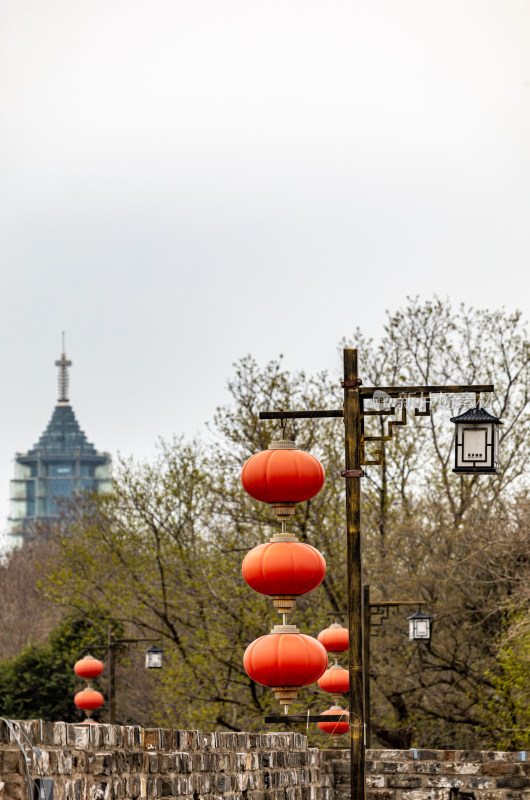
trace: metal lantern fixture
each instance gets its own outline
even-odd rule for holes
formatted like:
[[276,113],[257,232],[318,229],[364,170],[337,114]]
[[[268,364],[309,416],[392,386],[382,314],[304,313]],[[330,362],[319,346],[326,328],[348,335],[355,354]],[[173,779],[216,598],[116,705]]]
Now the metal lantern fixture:
[[157,669],[162,667],[162,660],[163,650],[155,645],[153,645],[146,651],[145,656],[145,669]]
[[431,636],[431,616],[423,613],[420,609],[416,613],[407,618],[409,622],[409,640],[418,640],[429,641]]
[[451,418],[452,422],[456,424],[455,447],[455,467],[452,472],[470,474],[485,473],[500,474],[499,451],[499,425],[503,424],[500,419],[488,413],[485,409],[477,407],[470,409],[461,415]]

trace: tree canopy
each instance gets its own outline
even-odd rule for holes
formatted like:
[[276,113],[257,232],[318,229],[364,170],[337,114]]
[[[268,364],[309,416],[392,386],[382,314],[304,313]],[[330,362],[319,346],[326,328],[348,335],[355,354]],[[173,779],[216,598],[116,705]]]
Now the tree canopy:
[[[408,415],[408,427],[399,427],[386,447],[384,467],[366,466],[363,484],[363,561],[365,582],[371,584],[373,600],[421,598],[435,618],[431,644],[409,643],[403,614],[391,616],[371,643],[372,719],[374,733],[381,745],[396,747],[425,746],[433,747],[528,746],[528,686],[523,677],[528,668],[529,534],[530,507],[528,497],[530,357],[527,334],[520,315],[451,306],[438,298],[425,303],[412,299],[405,309],[389,315],[382,339],[375,343],[356,331],[341,344],[358,347],[360,372],[365,386],[495,383],[495,395],[487,399],[488,409],[503,418],[500,476],[455,475],[452,471],[452,425],[447,419],[459,410],[433,401],[431,416]],[[111,495],[79,499],[70,510],[69,534],[58,537],[41,586],[47,597],[77,618],[95,607],[127,628],[159,639],[164,647],[166,668],[150,683],[149,706],[117,704],[120,720],[188,727],[262,730],[264,715],[277,707],[270,691],[253,683],[243,670],[242,657],[247,644],[270,629],[277,616],[269,600],[251,590],[241,578],[241,562],[248,549],[268,539],[279,525],[270,510],[246,495],[238,478],[244,461],[278,434],[275,424],[258,420],[263,409],[340,408],[340,360],[332,372],[313,375],[285,370],[280,359],[260,367],[250,355],[238,361],[228,385],[232,401],[216,413],[204,442],[175,439],[159,443],[158,457],[150,463],[120,462]],[[346,608],[346,570],[343,463],[343,427],[340,420],[293,420],[289,431],[299,447],[319,457],[326,471],[326,486],[313,500],[298,505],[289,528],[324,554],[329,569],[321,588],[299,600],[292,617],[303,632],[314,635]],[[302,691],[293,711],[324,710],[330,699],[314,686]],[[138,679],[125,669],[121,676],[124,692]],[[381,417],[371,424],[375,433],[386,429],[387,422]]]

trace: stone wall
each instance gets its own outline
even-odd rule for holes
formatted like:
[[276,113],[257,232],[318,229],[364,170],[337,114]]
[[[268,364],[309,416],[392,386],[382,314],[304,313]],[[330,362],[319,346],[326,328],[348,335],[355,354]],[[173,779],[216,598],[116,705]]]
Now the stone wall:
[[[319,750],[307,747],[307,738],[301,734],[289,733],[259,734],[191,731],[100,725],[76,725],[30,721],[9,725],[0,721],[0,800],[31,800],[41,780],[46,793],[52,788],[54,800],[224,800],[349,800],[349,752],[339,749]],[[521,760],[521,753],[409,750],[405,751],[369,750],[367,754],[367,800],[530,800],[530,762]]]
[[309,800],[333,800],[330,771],[323,774],[320,768],[320,752],[307,746],[307,737],[294,733],[254,734],[221,732],[207,733],[192,731],[99,725],[79,725],[30,721],[14,726],[24,750],[24,755],[9,727],[0,721],[0,800],[26,800],[28,793],[27,763],[31,779],[53,778],[53,800],[158,800],[178,797],[184,800]]
[[[367,750],[367,800],[530,800],[530,761],[521,761],[520,758],[530,758],[530,753],[507,752],[414,750],[397,751],[393,750]],[[350,800],[350,770],[349,751],[321,751],[321,761],[326,763],[331,770],[334,800]]]

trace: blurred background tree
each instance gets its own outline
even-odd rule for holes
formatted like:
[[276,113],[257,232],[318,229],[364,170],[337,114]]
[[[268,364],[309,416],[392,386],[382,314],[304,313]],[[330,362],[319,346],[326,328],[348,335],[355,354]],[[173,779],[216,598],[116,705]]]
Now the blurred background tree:
[[[96,612],[97,623],[93,624],[88,616],[76,617],[66,617],[49,635],[45,644],[27,643],[17,656],[0,663],[0,705],[2,716],[17,719],[27,719],[60,720],[68,722],[79,722],[85,715],[73,704],[73,697],[85,684],[74,674],[73,667],[81,652],[100,640],[103,633],[101,616]],[[99,713],[95,712],[94,719],[99,720]],[[94,688],[100,688],[96,680]]]
[[[376,744],[394,747],[523,747],[527,741],[529,608],[529,506],[528,493],[530,360],[528,338],[519,314],[452,307],[436,298],[423,304],[413,298],[405,309],[389,315],[381,342],[373,343],[357,331],[341,344],[358,347],[363,385],[495,383],[495,396],[487,399],[489,409],[504,421],[501,444],[502,476],[453,475],[452,426],[448,418],[464,409],[434,401],[432,417],[409,417],[408,427],[397,428],[383,467],[366,467],[363,483],[363,538],[365,582],[372,585],[372,600],[422,598],[435,619],[431,644],[408,642],[405,612],[392,616],[371,643],[372,721]],[[340,362],[333,375],[286,371],[280,359],[260,367],[250,355],[238,361],[228,386],[233,401],[218,411],[208,428],[207,444],[177,438],[161,443],[153,463],[120,462],[112,495],[78,499],[65,517],[68,530],[41,545],[50,553],[40,581],[40,595],[32,594],[36,576],[29,575],[31,602],[43,619],[42,642],[62,614],[88,619],[96,606],[131,635],[157,636],[165,651],[165,669],[150,676],[140,667],[136,650],[125,656],[118,674],[118,717],[122,722],[242,730],[263,730],[263,716],[277,707],[270,691],[251,682],[242,668],[243,649],[278,619],[270,601],[252,591],[241,578],[241,562],[248,549],[268,539],[279,525],[271,511],[245,494],[239,480],[241,466],[250,455],[265,448],[279,432],[273,423],[258,421],[263,409],[336,408],[342,403]],[[346,609],[343,430],[340,420],[296,420],[288,431],[300,448],[310,450],[325,465],[326,485],[313,500],[298,505],[290,526],[299,538],[323,551],[329,570],[321,587],[298,601],[292,617],[302,631],[314,635],[330,623],[329,613]],[[302,690],[293,711],[324,710],[330,699],[316,687]],[[4,576],[20,574],[20,555],[15,553],[4,567]],[[27,623],[15,648],[20,648],[34,631]],[[387,423],[379,417],[372,430],[379,433]],[[311,732],[314,741],[324,743],[325,736]]]

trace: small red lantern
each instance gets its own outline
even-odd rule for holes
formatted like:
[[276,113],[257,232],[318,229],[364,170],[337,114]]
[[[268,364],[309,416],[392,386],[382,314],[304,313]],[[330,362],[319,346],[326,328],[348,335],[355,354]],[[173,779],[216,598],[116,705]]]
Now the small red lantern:
[[317,494],[323,486],[325,478],[324,469],[318,460],[309,453],[296,448],[295,443],[286,439],[271,442],[267,451],[263,451],[254,455],[243,465],[241,479],[244,489],[255,499],[270,504],[279,516],[286,517],[294,513],[294,504],[308,500]]
[[78,676],[87,680],[98,677],[103,672],[103,663],[90,655],[88,655],[76,662],[74,666],[74,671]]
[[86,688],[76,694],[74,698],[74,702],[78,708],[83,709],[86,713],[85,723],[94,723],[90,718],[94,709],[100,708],[103,705],[104,699],[102,694],[92,688],[90,680],[99,676],[103,670],[103,663],[89,655],[77,661],[74,667],[75,673],[86,681]]
[[325,673],[327,662],[327,651],[315,638],[300,633],[295,626],[282,625],[273,627],[271,633],[258,638],[247,647],[243,661],[245,670],[251,679],[259,684],[273,688],[276,698],[287,706],[297,695],[298,688],[313,683]]
[[337,623],[333,623],[331,626],[323,630],[319,633],[317,639],[321,642],[328,652],[343,652],[349,650],[349,634],[348,629],[343,627]]
[[329,693],[336,695],[342,694],[349,691],[349,672],[336,663],[327,669],[318,682],[320,689]]
[[75,694],[74,702],[79,708],[87,711],[91,711],[99,708],[103,705],[104,699],[101,693],[91,688],[87,688]]
[[308,544],[295,541],[273,541],[254,547],[245,557],[242,564],[242,571],[244,579],[251,588],[260,593],[272,597],[275,606],[282,614],[293,609],[297,596],[310,592],[319,586],[326,574],[326,563],[320,551]]
[[333,739],[338,738],[343,734],[349,731],[349,712],[335,705],[322,713],[322,716],[329,715],[340,715],[344,716],[344,721],[332,722],[318,722],[318,727],[323,731],[330,734]]

